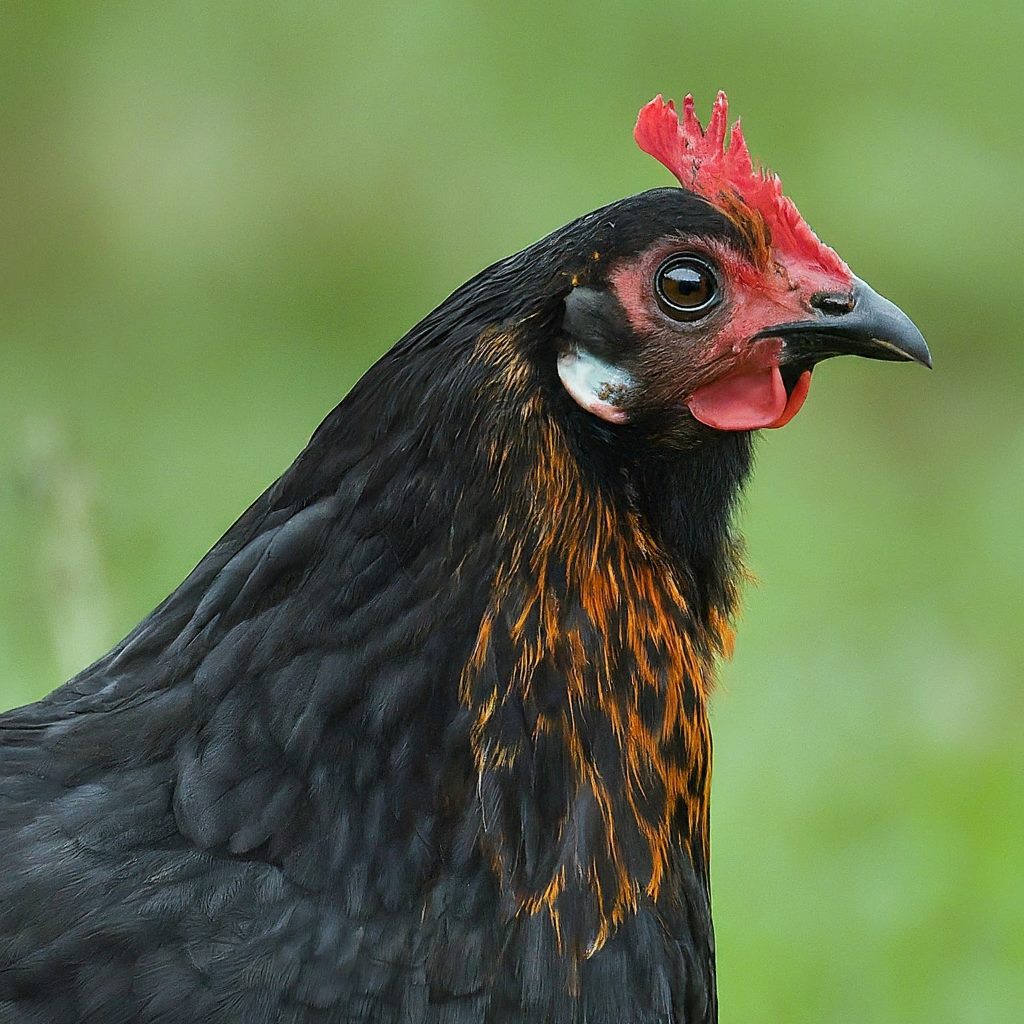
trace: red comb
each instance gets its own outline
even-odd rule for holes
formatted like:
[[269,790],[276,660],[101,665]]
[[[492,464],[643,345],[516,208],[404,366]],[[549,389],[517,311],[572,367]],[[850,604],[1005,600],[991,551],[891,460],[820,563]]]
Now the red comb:
[[737,195],[747,207],[760,214],[771,235],[772,249],[811,260],[827,272],[850,275],[849,269],[837,253],[818,239],[790,199],[783,195],[781,182],[777,175],[755,168],[738,122],[728,132],[728,101],[725,93],[719,91],[706,130],[695,115],[692,94],[683,100],[683,117],[679,119],[672,101],[665,102],[660,94],[640,110],[634,132],[635,140],[641,149],[661,162],[676,176],[682,186],[715,204]]

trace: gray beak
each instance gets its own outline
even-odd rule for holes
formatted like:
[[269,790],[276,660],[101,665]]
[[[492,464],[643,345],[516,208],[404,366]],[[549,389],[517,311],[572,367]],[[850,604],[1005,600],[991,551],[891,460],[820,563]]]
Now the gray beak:
[[923,336],[911,319],[894,304],[876,292],[862,280],[856,279],[852,292],[841,294],[825,293],[815,296],[812,303],[819,315],[814,319],[777,325],[759,332],[755,338],[779,337],[785,341],[784,363],[809,367],[822,360],[840,355],[856,355],[873,359],[897,361],[915,361],[929,368],[933,365],[930,352]]

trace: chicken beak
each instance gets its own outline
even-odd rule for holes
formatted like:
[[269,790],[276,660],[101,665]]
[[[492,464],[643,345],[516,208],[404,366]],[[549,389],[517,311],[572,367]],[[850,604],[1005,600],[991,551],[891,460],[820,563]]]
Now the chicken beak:
[[923,336],[911,319],[894,304],[876,292],[864,282],[855,278],[852,291],[841,296],[820,296],[811,302],[820,313],[816,319],[776,325],[758,332],[756,338],[781,338],[784,342],[782,362],[807,368],[824,359],[840,355],[856,355],[872,359],[896,361],[915,361],[929,368],[933,365],[930,352]]

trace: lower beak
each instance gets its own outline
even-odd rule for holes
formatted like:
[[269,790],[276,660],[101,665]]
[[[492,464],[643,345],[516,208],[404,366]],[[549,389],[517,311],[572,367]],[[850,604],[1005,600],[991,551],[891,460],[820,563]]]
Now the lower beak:
[[923,336],[911,319],[896,306],[873,290],[864,282],[856,278],[852,293],[838,298],[826,295],[817,307],[821,311],[817,319],[780,324],[760,331],[755,338],[779,337],[785,342],[781,360],[786,364],[809,368],[819,361],[838,355],[856,355],[879,360],[914,361],[930,368],[932,364],[930,352]]

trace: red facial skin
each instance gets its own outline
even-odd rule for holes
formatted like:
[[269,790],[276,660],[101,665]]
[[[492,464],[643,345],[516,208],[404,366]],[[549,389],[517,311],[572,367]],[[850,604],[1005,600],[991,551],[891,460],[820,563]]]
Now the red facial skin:
[[[845,267],[826,270],[818,262],[799,255],[787,258],[778,253],[763,269],[737,250],[715,239],[665,238],[634,260],[612,269],[609,281],[637,336],[643,340],[631,368],[649,398],[666,407],[688,405],[694,415],[715,427],[721,424],[707,413],[717,405],[726,407],[727,430],[782,426],[797,413],[808,391],[810,373],[806,371],[787,397],[781,391],[781,378],[773,370],[778,366],[784,343],[776,338],[753,339],[760,332],[775,325],[814,318],[815,313],[809,301],[816,292],[849,292],[853,286],[853,277]],[[722,299],[706,317],[695,321],[676,321],[661,309],[655,295],[655,274],[662,261],[676,253],[691,253],[708,259],[717,270]],[[731,390],[737,392],[736,402],[760,403],[759,410],[751,408],[728,414]],[[720,381],[731,381],[727,387],[708,392],[702,404],[701,389]]]
[[[757,333],[778,324],[814,317],[809,300],[817,291],[849,292],[854,280],[842,259],[816,236],[784,193],[777,175],[756,169],[738,122],[729,129],[727,97],[719,91],[706,128],[697,118],[692,95],[685,96],[680,117],[673,103],[658,96],[641,109],[633,134],[639,146],[671,171],[685,189],[701,197],[731,220],[748,240],[751,259],[710,240],[665,240],[613,274],[613,286],[637,334],[648,340],[636,360],[644,369],[643,380],[661,401],[673,401],[667,389],[676,383],[675,402],[684,401],[696,418],[717,429],[740,430],[782,426],[796,414],[806,397],[811,373],[806,371],[787,395],[778,366],[784,343],[778,339],[752,340]],[[675,251],[699,251],[716,261],[725,298],[704,320],[678,325],[658,307],[653,291],[653,275],[661,259]]]

